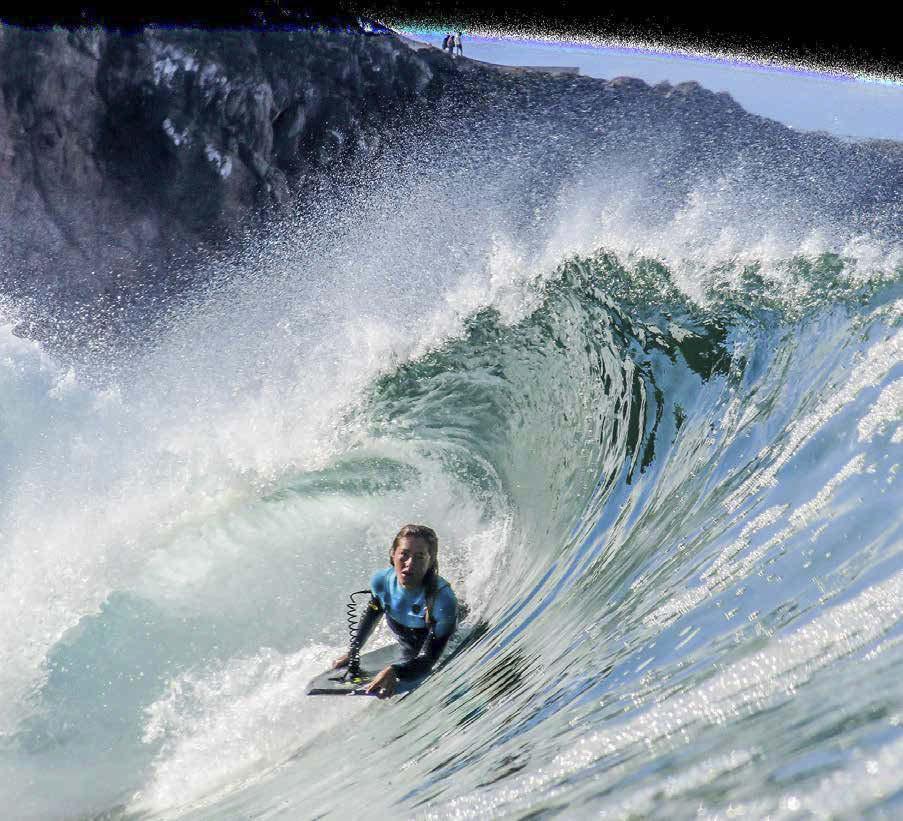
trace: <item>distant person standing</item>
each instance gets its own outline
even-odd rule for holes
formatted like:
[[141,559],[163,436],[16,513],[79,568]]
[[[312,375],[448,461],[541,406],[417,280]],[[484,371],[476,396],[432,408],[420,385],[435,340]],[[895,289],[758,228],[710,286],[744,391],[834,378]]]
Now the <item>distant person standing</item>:
[[450,43],[452,37],[451,33],[447,33],[444,38],[442,44],[442,51],[451,50]]
[[462,32],[459,31],[455,39],[455,46],[457,47],[457,51],[459,55],[463,56],[462,36]]

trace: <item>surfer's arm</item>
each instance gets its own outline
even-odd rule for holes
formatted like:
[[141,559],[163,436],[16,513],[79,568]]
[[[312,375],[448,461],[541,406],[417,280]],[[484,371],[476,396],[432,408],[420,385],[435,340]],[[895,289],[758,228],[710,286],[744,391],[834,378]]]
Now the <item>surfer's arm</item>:
[[372,633],[383,614],[383,609],[381,604],[378,599],[374,595],[370,601],[365,612],[360,621],[357,627],[355,635],[358,651],[362,648]]
[[[383,607],[379,596],[383,583],[383,573],[378,572],[372,577],[370,586],[371,598],[364,613],[355,629],[354,636],[358,651],[362,648],[372,633],[383,613]],[[333,664],[334,669],[347,666],[350,660],[351,651],[337,659]]]
[[452,634],[441,637],[436,636],[435,631],[430,629],[419,656],[407,661],[390,665],[399,679],[414,678],[429,672],[447,644]]
[[[383,614],[382,607],[377,599],[372,598],[355,631],[355,641],[358,652],[364,645],[372,633],[379,620]],[[347,666],[349,664],[351,652],[344,654],[333,662],[333,668],[336,669]]]
[[[358,651],[362,648],[372,633],[384,612],[382,600],[385,594],[385,583],[386,571],[382,570],[373,574],[370,583],[371,597],[368,603],[366,610],[357,627],[355,635]],[[390,567],[389,572],[394,572]]]

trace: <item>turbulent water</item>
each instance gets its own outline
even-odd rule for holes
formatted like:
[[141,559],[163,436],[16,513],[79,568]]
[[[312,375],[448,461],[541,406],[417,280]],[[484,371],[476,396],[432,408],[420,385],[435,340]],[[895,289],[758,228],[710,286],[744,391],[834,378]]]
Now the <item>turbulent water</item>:
[[[206,291],[167,314],[138,347],[54,353],[13,333],[23,308],[6,304],[0,318],[0,797],[6,818],[227,818],[374,817],[730,816],[895,815],[903,811],[903,574],[900,466],[903,453],[903,267],[899,236],[807,220],[808,202],[774,202],[706,182],[670,212],[652,215],[638,171],[614,168],[568,180],[526,220],[500,193],[445,184],[424,174],[382,180],[282,226],[214,276]],[[402,701],[308,698],[305,683],[345,648],[345,598],[386,562],[390,537],[406,521],[430,523],[440,534],[441,567],[471,611],[430,682]]]

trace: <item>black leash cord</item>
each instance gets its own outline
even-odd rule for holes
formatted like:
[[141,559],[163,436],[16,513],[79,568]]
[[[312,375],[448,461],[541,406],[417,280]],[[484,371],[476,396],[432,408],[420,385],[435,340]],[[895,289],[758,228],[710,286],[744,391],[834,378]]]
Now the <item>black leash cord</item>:
[[350,640],[350,647],[348,657],[348,666],[345,678],[356,678],[360,676],[360,648],[357,636],[357,629],[358,619],[356,611],[356,607],[355,596],[366,594],[371,595],[371,591],[367,589],[350,594],[349,601],[346,606],[347,612],[347,618]]

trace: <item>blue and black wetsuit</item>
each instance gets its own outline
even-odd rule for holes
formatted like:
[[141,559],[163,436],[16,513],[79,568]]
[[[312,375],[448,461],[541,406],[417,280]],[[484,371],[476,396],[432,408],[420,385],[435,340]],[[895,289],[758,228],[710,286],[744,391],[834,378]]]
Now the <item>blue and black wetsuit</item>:
[[413,678],[429,671],[444,649],[456,626],[457,614],[457,602],[450,585],[445,579],[437,576],[432,586],[435,591],[430,608],[430,623],[427,624],[428,584],[416,590],[406,590],[398,581],[394,569],[390,567],[374,573],[370,583],[371,600],[356,632],[357,646],[362,648],[382,615],[386,615],[388,625],[403,648],[403,661],[392,666],[399,679]]

